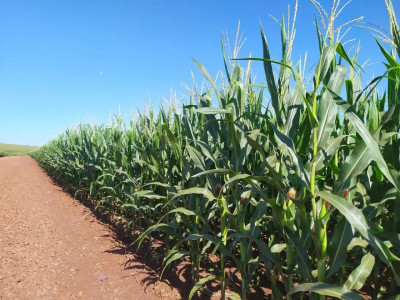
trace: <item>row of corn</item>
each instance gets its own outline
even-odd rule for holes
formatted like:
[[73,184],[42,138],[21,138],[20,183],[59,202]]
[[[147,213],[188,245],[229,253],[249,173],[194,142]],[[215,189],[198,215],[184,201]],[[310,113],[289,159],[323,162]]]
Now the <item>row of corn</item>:
[[[208,89],[203,93],[193,92],[189,102],[180,109],[171,107],[140,114],[128,124],[118,116],[110,126],[94,125],[81,125],[66,132],[32,155],[54,179],[78,198],[90,202],[104,215],[123,224],[137,246],[151,247],[154,239],[163,245],[163,250],[156,252],[163,257],[162,275],[184,261],[191,261],[193,286],[189,297],[216,294],[222,299],[246,299],[262,292],[260,287],[270,288],[273,299],[310,298],[323,299],[327,296],[346,299],[363,299],[362,295],[369,295],[372,299],[393,297],[399,292],[400,280],[400,65],[396,59],[400,52],[400,33],[391,3],[386,2],[390,18],[392,51],[388,51],[378,42],[374,51],[382,53],[387,71],[363,88],[361,77],[363,69],[357,62],[357,50],[351,58],[338,40],[333,24],[329,23],[325,34],[316,26],[320,53],[308,86],[300,63],[294,65],[290,57],[294,35],[282,26],[282,60],[271,61],[267,40],[261,28],[263,59],[246,59],[264,65],[266,79],[264,85],[253,84],[250,77],[236,61],[227,61],[224,50],[225,82],[217,86],[203,66],[195,62],[208,83]],[[218,285],[218,291],[212,290],[213,283]],[[338,1],[334,1],[333,8],[338,8]]]

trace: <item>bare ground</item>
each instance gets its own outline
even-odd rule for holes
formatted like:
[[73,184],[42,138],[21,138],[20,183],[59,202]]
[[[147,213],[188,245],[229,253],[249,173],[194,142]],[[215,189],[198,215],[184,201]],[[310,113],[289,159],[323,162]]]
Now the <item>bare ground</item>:
[[132,254],[123,253],[117,245],[113,232],[108,226],[98,221],[87,208],[62,191],[60,187],[56,186],[33,159],[27,156],[0,158],[0,299],[69,299],[73,298],[94,299],[182,299],[179,292],[165,283],[155,280],[153,271]]

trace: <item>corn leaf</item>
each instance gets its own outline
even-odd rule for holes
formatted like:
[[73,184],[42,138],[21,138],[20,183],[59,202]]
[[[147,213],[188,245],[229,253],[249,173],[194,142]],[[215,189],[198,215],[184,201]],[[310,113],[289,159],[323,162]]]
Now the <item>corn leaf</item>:
[[333,95],[333,99],[344,115],[352,124],[365,143],[368,145],[368,148],[372,154],[374,159],[377,163],[380,169],[387,179],[400,191],[400,183],[394,178],[390,172],[388,167],[380,151],[379,146],[366,127],[360,119],[352,107],[348,104],[339,96],[333,91],[328,88],[332,95]]
[[203,285],[209,281],[211,281],[215,279],[217,277],[213,275],[211,275],[201,279],[194,285],[189,294],[189,300],[193,299],[192,298],[195,294]]
[[307,291],[316,293],[320,295],[335,297],[340,299],[349,300],[360,300],[365,299],[358,294],[353,292],[352,292],[345,288],[340,286],[337,286],[320,282],[314,283],[305,283],[292,288],[291,289],[288,294],[289,295],[299,292],[307,292]]
[[347,249],[348,244],[350,243],[353,237],[353,231],[349,222],[344,217],[337,225],[333,236],[328,248],[329,258],[330,256],[330,262],[329,260],[330,266],[329,271],[327,277],[329,277],[342,267],[346,259]]
[[352,272],[349,276],[344,285],[347,289],[352,290],[357,290],[361,289],[369,275],[370,275],[375,263],[375,257],[369,253],[365,254],[367,255],[364,255],[359,266],[355,269]]
[[[317,115],[319,127],[317,133],[317,141],[318,149],[324,148],[326,143],[332,132],[334,125],[335,120],[337,113],[337,109],[333,101],[331,100],[333,96],[329,91],[325,90],[321,98],[319,107]],[[346,72],[346,67],[338,65],[335,68],[330,78],[328,83],[327,88],[331,90],[337,94],[340,94],[344,83]]]

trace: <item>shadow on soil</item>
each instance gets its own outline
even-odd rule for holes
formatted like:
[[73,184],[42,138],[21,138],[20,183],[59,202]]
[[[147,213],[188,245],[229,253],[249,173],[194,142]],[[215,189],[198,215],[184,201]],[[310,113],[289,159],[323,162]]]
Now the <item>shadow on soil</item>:
[[[114,239],[120,245],[105,251],[111,253],[125,257],[124,269],[139,270],[146,276],[139,280],[133,275],[126,275],[133,277],[146,288],[153,284],[162,283],[166,284],[170,289],[174,288],[179,292],[181,299],[188,299],[191,290],[194,284],[192,278],[192,265],[187,261],[183,261],[173,268],[166,269],[161,280],[160,276],[162,269],[162,242],[155,240],[150,248],[149,242],[144,242],[139,251],[134,251],[136,247],[130,245],[133,241],[122,228],[111,222],[109,217],[105,217],[100,211],[96,210],[92,202],[76,196],[72,191],[63,189],[59,182],[52,179],[53,183],[61,190],[69,194],[91,211],[82,213],[86,217],[92,214],[95,218],[93,220],[106,226],[110,229],[110,234],[105,234],[101,237]],[[219,282],[210,282],[205,285],[206,290],[199,295],[195,295],[192,299],[202,300],[205,299],[220,299],[220,286]],[[252,290],[251,294],[247,296],[249,300],[271,299],[271,290],[267,288],[258,288]],[[240,279],[236,274],[231,277],[230,286],[235,287],[232,289],[227,289],[227,294],[232,295],[240,291]],[[207,270],[211,267],[218,269],[218,260],[212,264],[203,264],[202,269]],[[235,268],[227,263],[227,273],[233,274]],[[269,282],[262,280],[261,286],[270,286]],[[203,271],[199,276],[203,277],[211,275]],[[128,259],[129,255],[134,257]]]

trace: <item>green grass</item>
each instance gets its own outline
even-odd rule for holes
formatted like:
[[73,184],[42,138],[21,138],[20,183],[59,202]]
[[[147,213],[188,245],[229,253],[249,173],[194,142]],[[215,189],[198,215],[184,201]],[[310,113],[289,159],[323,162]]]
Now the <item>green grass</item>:
[[10,156],[23,155],[30,153],[40,148],[39,146],[20,145],[12,144],[0,143],[0,157],[6,156]]

